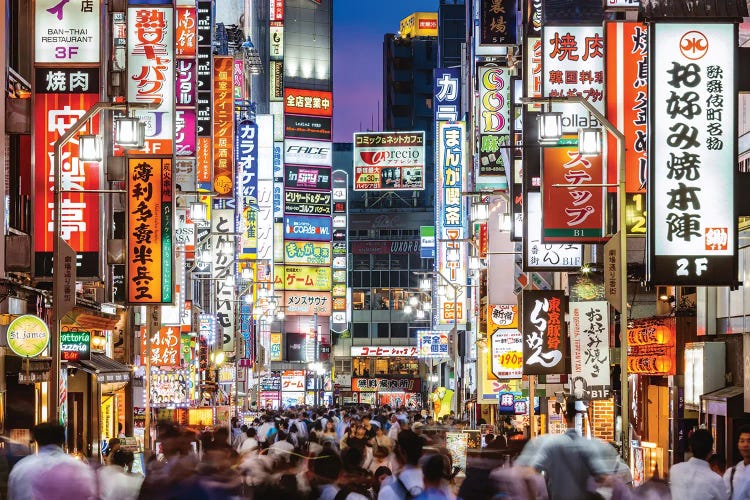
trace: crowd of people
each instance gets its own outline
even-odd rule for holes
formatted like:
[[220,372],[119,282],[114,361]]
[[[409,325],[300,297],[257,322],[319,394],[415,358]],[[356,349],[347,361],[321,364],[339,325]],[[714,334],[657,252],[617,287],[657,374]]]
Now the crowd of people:
[[423,413],[391,408],[312,409],[302,408],[284,411],[264,411],[243,424],[233,418],[231,426],[197,431],[162,422],[158,427],[158,450],[146,463],[145,476],[131,473],[134,456],[113,441],[102,466],[95,467],[63,452],[65,437],[64,429],[56,424],[38,424],[32,431],[39,453],[20,460],[9,473],[8,496],[12,499],[230,499],[237,498],[323,500],[454,500],[546,499],[559,500],[671,498],[680,499],[749,499],[750,479],[744,468],[750,464],[750,428],[742,429],[739,447],[744,461],[725,470],[711,456],[713,439],[708,431],[698,429],[689,436],[693,458],[670,469],[670,483],[656,480],[634,489],[629,469],[609,443],[582,438],[576,430],[576,416],[582,411],[571,402],[562,409],[569,429],[562,435],[542,435],[528,442],[512,464],[508,459],[508,438],[514,431],[507,421],[495,427],[495,432],[483,435],[484,450],[469,461],[466,470],[460,470],[446,446],[445,432],[460,430],[467,425],[450,417],[437,424]]

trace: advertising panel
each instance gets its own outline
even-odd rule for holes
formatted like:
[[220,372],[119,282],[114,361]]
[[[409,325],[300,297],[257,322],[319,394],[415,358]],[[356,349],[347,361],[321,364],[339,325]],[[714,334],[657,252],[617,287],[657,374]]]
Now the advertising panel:
[[294,139],[285,139],[284,158],[286,163],[299,165],[332,166],[332,142]]
[[479,133],[484,134],[492,134],[505,135],[510,134],[511,86],[510,68],[490,66],[479,66],[478,71],[479,97],[479,112],[477,118],[479,122]]
[[513,45],[517,44],[516,29],[517,4],[518,0],[481,0],[480,9],[480,44],[485,45]]
[[566,373],[565,361],[567,348],[565,313],[567,309],[567,299],[562,290],[535,291],[526,290],[522,292],[522,308],[523,319],[522,323],[523,343],[523,375],[562,374]]
[[307,189],[322,190],[331,190],[331,171],[330,167],[319,167],[309,166],[311,167],[287,165],[284,168],[284,186],[287,188],[309,190]]
[[[141,6],[128,8],[128,93],[127,98],[129,102],[148,103],[159,103],[157,110],[136,110],[132,113],[146,123],[146,141],[142,154],[173,154],[174,87],[175,73],[173,8],[169,7]],[[130,150],[129,154],[138,154],[137,150]]]
[[331,241],[331,217],[317,216],[284,215],[284,239],[293,240]]
[[[282,333],[270,333],[270,361],[283,361],[282,352]],[[263,390],[280,390],[281,381],[278,379],[279,388],[271,388],[263,387]],[[261,383],[263,383],[263,379],[261,379]]]
[[237,204],[238,210],[237,231],[240,235],[240,253],[239,258],[245,260],[255,258],[258,241],[257,229],[258,223],[258,180],[259,176],[258,127],[256,123],[249,120],[242,120],[237,123],[237,133],[235,137],[235,148],[237,164]]
[[[543,95],[554,97],[575,95],[584,97],[601,113],[605,113],[604,88],[604,48],[603,27],[599,26],[544,26],[542,39],[543,67]],[[577,104],[556,104],[553,109],[563,111],[563,132],[568,133],[577,133],[578,128],[601,127],[600,123],[593,118],[589,119],[589,113]]]
[[450,335],[448,332],[434,331],[417,331],[417,342],[418,356],[422,358],[446,358],[450,357],[451,348],[450,345]]
[[175,112],[175,156],[187,156],[194,157],[196,154],[197,143],[196,142],[196,113],[195,109],[177,109]]
[[415,357],[419,356],[419,349],[414,346],[351,346],[350,351],[351,357]]
[[195,7],[176,6],[175,49],[176,57],[189,58],[195,58],[197,53],[197,12]]
[[284,392],[290,392],[305,391],[305,370],[286,370],[282,372],[281,379],[281,390]]
[[236,241],[234,234],[235,209],[220,209],[214,208],[211,213],[211,240],[210,247],[213,254],[213,261],[211,265],[211,277],[215,281],[216,317],[219,329],[219,340],[217,344],[226,352],[234,352],[236,314],[235,313],[235,289],[233,285],[227,284],[226,277],[234,274],[235,265],[234,260],[234,253],[225,253],[222,248],[228,244],[235,249]]
[[460,242],[467,234],[467,220],[465,202],[461,194],[467,186],[467,159],[466,126],[464,122],[438,122],[438,159],[436,167],[436,227],[438,242],[436,250],[436,267],[441,278],[434,280],[433,287],[447,285],[449,293],[442,295],[436,293],[432,296],[438,296],[436,312],[437,316],[433,322],[433,329],[443,329],[451,327],[455,324],[464,324],[467,319],[467,295],[465,286],[467,281],[467,245]]
[[61,360],[71,361],[90,360],[91,332],[87,331],[62,331],[60,334],[60,340]]
[[[175,367],[181,365],[180,347],[181,348],[179,327],[163,327],[153,333],[151,340],[151,349],[150,354],[152,366],[168,366]],[[141,351],[144,357],[149,355],[147,348],[146,341],[147,332],[142,328],[141,345]]]
[[173,246],[172,236],[173,213],[172,160],[168,158],[128,158],[128,186],[127,209],[128,216],[127,277],[127,299],[130,304],[167,304],[173,301]]
[[530,192],[526,194],[525,205],[524,224],[526,229],[524,233],[524,260],[523,271],[537,271],[571,269],[579,268],[583,263],[583,244],[542,244],[542,220],[541,193],[535,192]]
[[37,0],[35,4],[35,38],[34,42],[35,56],[35,63],[64,63],[83,64],[100,62],[100,49],[101,43],[100,32],[102,24],[100,18],[101,7],[99,0],[89,0],[78,3],[71,3],[67,1],[51,0]]
[[274,287],[276,290],[299,291],[331,291],[332,272],[330,267],[325,267],[278,265],[274,265]]
[[737,224],[734,199],[734,174],[737,155],[736,74],[737,26],[730,23],[701,24],[657,23],[652,26],[653,32],[650,52],[660,64],[650,65],[650,150],[649,260],[649,279],[654,284],[714,286],[731,285],[737,282]]
[[331,192],[318,192],[304,191],[286,190],[284,194],[285,199],[284,206],[284,212],[292,214],[327,215],[331,215],[332,211],[331,196]]
[[175,102],[177,106],[195,106],[197,103],[197,64],[195,60],[181,59],[176,60],[176,77]]
[[609,347],[609,304],[605,301],[570,302],[569,303],[572,394],[578,399],[588,400],[595,399],[610,399],[611,393]]
[[[43,75],[57,75],[53,80],[38,80],[41,75],[37,72],[35,105],[34,150],[35,161],[34,190],[34,226],[35,276],[51,276],[54,233],[54,170],[53,166],[54,144],[80,117],[98,101],[98,70],[93,81],[88,77],[95,76],[78,70],[55,69],[45,71]],[[97,195],[62,193],[62,205],[61,236],[79,256],[77,269],[78,277],[94,277],[99,275],[98,257],[100,248],[99,235],[99,199]],[[70,140],[62,149],[61,181],[70,190],[94,190],[100,188],[101,166],[97,163],[79,161],[77,140]],[[93,117],[91,125],[81,129],[87,133],[99,133],[99,117]],[[59,93],[63,91],[86,93]]]
[[[543,164],[542,183],[542,221],[543,225],[542,238],[543,243],[563,242],[576,243],[592,243],[601,242],[605,232],[605,202],[606,190],[599,187],[586,187],[579,184],[600,184],[604,183],[602,160],[602,156],[583,156],[579,154],[577,145],[561,147],[542,147]],[[553,187],[557,184],[577,185],[575,187]]]
[[386,190],[424,190],[424,168],[425,162],[424,139],[424,131],[417,132],[390,132],[354,133],[354,189],[363,191]]
[[460,68],[436,68],[433,73],[434,77],[433,102],[433,106],[435,117],[435,121],[458,121],[460,116],[460,106],[461,102],[460,93]]
[[331,242],[307,241],[296,241],[290,240],[284,242],[284,263],[289,264],[318,265],[324,266],[331,264],[332,260]]
[[313,90],[308,90],[289,88],[284,88],[284,114],[290,114],[320,116],[332,117],[332,92]]
[[[647,165],[648,57],[648,25],[637,22],[610,22],[605,24],[606,72],[606,91],[607,117],[626,138],[626,192],[631,193],[645,193],[648,169]],[[612,179],[617,179],[617,154],[609,154],[608,159],[608,176]],[[616,140],[607,133],[608,150],[615,152],[617,147]]]
[[8,326],[6,334],[7,345],[15,354],[23,358],[30,358],[38,356],[47,348],[50,340],[50,331],[45,321],[38,316],[27,314],[15,318]]
[[523,374],[523,339],[518,327],[518,313],[516,305],[489,305],[487,310],[488,314],[487,323],[487,333],[490,339],[491,346],[488,352],[489,367],[493,375],[498,379],[521,379]]
[[165,371],[159,370],[152,370],[151,376],[150,391],[151,404],[156,407],[177,406],[187,406],[189,399],[188,385],[190,380],[190,372],[187,370]]
[[395,391],[408,392],[420,392],[421,388],[421,379],[415,378],[399,378],[381,377],[363,378],[353,377],[351,381],[352,392],[391,392]]
[[308,139],[324,141],[332,141],[332,122],[331,118],[325,117],[297,115],[284,115],[284,138]]
[[438,12],[415,12],[400,21],[400,28],[399,33],[402,38],[423,36],[438,37]]
[[283,60],[284,52],[284,27],[283,22],[274,21],[270,25],[270,34],[269,32],[270,47],[269,56],[272,61],[279,61]]
[[232,198],[234,189],[234,160],[233,156],[234,126],[233,70],[233,58],[225,56],[220,57],[215,56],[213,60],[213,134],[214,174],[213,186],[215,191],[222,197]]
[[311,292],[307,291],[301,292],[295,292],[287,291],[283,293],[283,299],[284,311],[287,316],[311,316],[314,314],[325,316],[331,316],[332,307],[331,292]]

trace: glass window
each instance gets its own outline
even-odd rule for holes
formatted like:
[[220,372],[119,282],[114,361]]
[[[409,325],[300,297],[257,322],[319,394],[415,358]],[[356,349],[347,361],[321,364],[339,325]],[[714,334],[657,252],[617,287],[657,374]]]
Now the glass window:
[[404,289],[391,289],[391,310],[403,310],[404,306],[406,303],[406,295]]
[[373,326],[374,329],[373,334],[373,338],[389,338],[390,334],[389,323],[374,323]]
[[357,254],[353,256],[354,258],[354,270],[370,270],[370,255],[359,255]]
[[389,294],[389,290],[382,288],[374,288],[372,292],[372,310],[385,310],[389,309],[391,300]]
[[355,310],[370,310],[370,290],[366,288],[361,289],[354,289],[352,292],[352,308]]
[[373,361],[375,361],[375,370],[374,375],[384,375],[389,373],[389,362],[388,358],[377,358]]
[[353,376],[365,377],[370,375],[372,371],[371,369],[372,367],[371,359],[365,357],[353,358]]
[[391,323],[391,338],[407,338],[407,323]]
[[353,338],[369,338],[369,323],[352,323],[352,334]]
[[370,278],[370,283],[369,283],[371,287],[377,287],[381,286],[380,272],[375,271],[371,271],[367,273],[369,278]]

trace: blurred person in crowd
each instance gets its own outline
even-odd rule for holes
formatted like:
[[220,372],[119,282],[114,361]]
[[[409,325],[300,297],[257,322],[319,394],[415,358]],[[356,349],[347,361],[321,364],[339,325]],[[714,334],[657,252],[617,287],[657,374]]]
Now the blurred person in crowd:
[[92,469],[79,460],[68,455],[62,449],[65,439],[65,428],[57,423],[42,423],[32,427],[32,435],[38,446],[38,453],[21,459],[12,469],[9,476],[8,495],[11,500],[42,499],[48,500],[93,499],[97,498],[96,476]]
[[381,467],[386,467],[390,470],[394,469],[393,468],[393,464],[391,456],[390,450],[383,446],[374,446],[372,453],[372,459],[368,467],[370,471],[374,472]]
[[103,452],[105,464],[110,464],[111,460],[112,454],[117,451],[121,448],[121,440],[118,438],[110,438],[107,443],[106,449]]
[[337,440],[336,424],[332,421],[327,422],[325,428],[321,432],[321,437],[327,437],[332,439]]
[[374,436],[371,441],[373,448],[380,447],[384,447],[390,452],[393,448],[394,443],[386,434],[381,427],[376,427],[376,431]]
[[240,427],[240,432],[237,436],[233,437],[232,443],[232,447],[238,451],[241,445],[247,437],[248,426],[244,424]]
[[241,456],[245,456],[251,454],[257,454],[259,444],[256,438],[257,432],[255,428],[250,427],[246,431],[246,438],[240,445],[237,451]]
[[401,429],[400,424],[396,415],[397,414],[392,414],[390,418],[390,427],[388,432],[388,436],[393,442],[397,442],[398,435]]
[[379,466],[373,473],[373,489],[376,499],[381,488],[382,484],[392,476],[392,471],[389,467],[385,466]]
[[99,496],[101,500],[134,500],[138,498],[141,485],[144,479],[142,475],[132,473],[132,467],[134,460],[134,453],[120,449],[111,455],[110,464],[101,468],[97,471],[99,490]]
[[314,492],[313,497],[322,500],[369,500],[369,497],[360,494],[355,492],[346,492],[342,495],[339,495],[341,488],[337,483],[342,470],[342,460],[337,454],[324,450],[320,455],[311,457],[308,463],[307,477]]
[[366,449],[356,447],[350,447],[341,452],[342,467],[342,471],[337,482],[342,491],[355,492],[367,497],[371,497],[371,491],[373,487],[373,475],[367,467],[367,461],[372,459],[367,457]]
[[440,453],[436,453],[425,457],[422,461],[422,466],[424,489],[422,493],[415,497],[415,500],[454,500],[455,496],[451,491],[449,483],[451,476],[451,470],[450,460],[444,455]]
[[262,423],[258,429],[257,438],[260,444],[266,447],[274,442],[268,439],[270,434],[272,434],[272,430],[276,427],[275,426],[273,418],[270,414],[266,414],[264,418]]
[[588,498],[593,492],[590,488],[589,480],[593,479],[599,482],[605,480],[608,472],[598,453],[593,446],[590,441],[581,437],[575,427],[576,414],[586,412],[584,404],[569,396],[565,401],[564,414],[568,430],[563,434],[552,436],[544,440],[536,452],[530,464],[533,468],[545,474],[549,498],[553,500],[578,500]]
[[740,462],[726,470],[723,477],[729,500],[737,500],[742,498],[735,493],[740,489],[740,485],[746,481],[750,484],[750,472],[746,471],[750,465],[750,423],[740,426],[737,444],[738,450],[742,458]]
[[422,493],[424,486],[421,468],[419,466],[419,461],[422,455],[424,442],[422,438],[410,430],[404,430],[399,433],[395,450],[396,457],[401,466],[400,472],[392,477],[382,486],[377,500],[402,500],[416,496]]
[[673,498],[680,500],[726,500],[728,496],[722,478],[712,471],[707,461],[712,453],[713,443],[713,437],[707,429],[697,429],[689,438],[690,447],[693,455],[688,461],[673,465],[670,470],[670,490]]
[[362,426],[365,431],[365,439],[369,440],[375,437],[376,431],[376,426],[373,426],[372,424],[370,415],[365,415],[362,419]]
[[268,455],[271,456],[281,455],[286,457],[287,456],[294,451],[295,447],[293,443],[288,439],[288,434],[282,430],[277,433],[277,439],[268,449]]
[[[146,500],[177,498],[190,494],[193,498],[198,499],[205,498],[199,492],[196,475],[196,468],[198,464],[198,458],[194,453],[191,445],[194,435],[171,424],[158,424],[157,428],[159,432],[158,441],[162,443],[162,455],[160,459],[151,458],[146,467],[147,472],[140,491],[139,498]],[[209,441],[208,449],[212,448]]]
[[708,462],[711,470],[723,477],[726,470],[726,460],[724,456],[717,453],[713,453],[710,458],[709,456]]

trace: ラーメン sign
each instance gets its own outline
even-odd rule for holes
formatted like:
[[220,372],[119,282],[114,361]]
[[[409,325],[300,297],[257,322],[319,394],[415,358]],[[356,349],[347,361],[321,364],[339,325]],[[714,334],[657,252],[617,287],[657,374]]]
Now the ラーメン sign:
[[7,334],[7,339],[8,347],[17,355],[23,357],[35,357],[39,355],[47,348],[50,338],[50,333],[47,324],[40,318],[34,315],[23,315],[12,321],[8,327]]
[[649,259],[650,281],[654,284],[715,286],[732,285],[737,281],[737,224],[734,199],[734,175],[737,156],[736,77],[737,25],[730,23],[696,24],[654,23],[651,50],[652,60],[660,63],[650,65],[650,152]]

